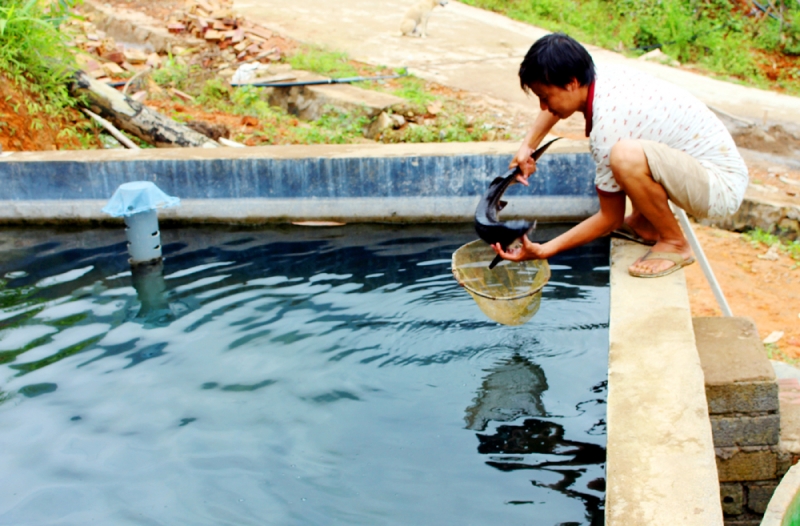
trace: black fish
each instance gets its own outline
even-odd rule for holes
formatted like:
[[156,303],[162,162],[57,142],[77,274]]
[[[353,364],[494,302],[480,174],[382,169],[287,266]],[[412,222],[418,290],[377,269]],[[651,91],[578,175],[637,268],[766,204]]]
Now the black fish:
[[[519,168],[515,167],[504,174],[494,179],[478,205],[475,215],[475,222],[476,232],[482,240],[489,244],[499,243],[505,251],[516,240],[533,232],[536,227],[536,220],[532,223],[525,220],[516,220],[505,222],[499,221],[497,217],[498,212],[506,206],[507,202],[500,200],[509,186],[516,183],[516,177],[519,172]],[[537,160],[553,142],[560,139],[555,138],[537,149],[532,155],[533,160]],[[492,269],[501,261],[502,257],[497,255],[488,267]]]

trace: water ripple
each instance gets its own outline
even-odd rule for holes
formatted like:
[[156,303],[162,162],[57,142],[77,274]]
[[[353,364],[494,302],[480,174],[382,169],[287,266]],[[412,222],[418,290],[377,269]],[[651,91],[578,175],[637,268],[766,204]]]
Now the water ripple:
[[[435,227],[362,226],[326,231],[280,227],[269,229],[165,229],[163,268],[130,271],[120,233],[112,231],[61,232],[48,230],[0,231],[0,241],[13,240],[0,266],[0,360],[0,410],[6,441],[0,457],[0,524],[138,523],[142,513],[154,524],[377,524],[530,523],[530,508],[506,503],[536,502],[536,518],[543,524],[590,524],[601,510],[596,453],[604,448],[608,309],[608,244],[597,243],[552,260],[553,279],[545,289],[540,310],[527,325],[506,328],[486,318],[449,272],[452,251],[475,236],[468,227],[444,225]],[[564,461],[559,445],[596,454],[577,468],[556,477],[546,464]],[[507,435],[524,437],[526,447],[505,451],[495,440]],[[544,430],[557,430],[552,448],[537,448]]]

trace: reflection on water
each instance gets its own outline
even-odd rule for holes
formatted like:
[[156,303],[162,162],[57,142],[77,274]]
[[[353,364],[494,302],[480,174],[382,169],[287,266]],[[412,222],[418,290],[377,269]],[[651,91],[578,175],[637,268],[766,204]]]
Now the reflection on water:
[[[552,484],[534,479],[530,481],[534,486],[551,489],[583,502],[586,509],[586,519],[591,526],[603,524],[605,480],[604,476],[587,480],[586,474],[596,475],[604,469],[606,454],[604,445],[565,439],[565,427],[554,422],[535,418],[525,418],[520,425],[499,425],[494,434],[476,434],[479,440],[478,453],[490,456],[486,464],[504,472],[518,470],[546,470],[561,478]],[[520,420],[524,417],[547,416],[541,395],[548,387],[544,372],[539,366],[520,355],[515,355],[491,368],[483,381],[474,404],[468,408],[466,417],[467,429],[484,431],[490,421],[505,422]],[[591,390],[596,393],[604,392],[604,383]],[[592,429],[605,425],[602,418]],[[604,397],[590,401],[603,404]],[[518,501],[513,504],[531,503]]]
[[552,260],[553,277],[543,291],[539,314],[524,327],[505,327],[489,321],[452,278],[449,267],[452,250],[474,238],[471,226],[383,227],[164,230],[164,265],[130,270],[121,231],[0,230],[0,424],[4,430],[0,462],[0,524],[312,524],[594,524],[602,502],[603,466],[596,451],[603,451],[608,313],[608,246],[601,242]]
[[[552,483],[541,482],[535,479],[531,481],[532,485],[556,490],[571,498],[583,501],[586,511],[586,519],[592,525],[603,524],[605,480],[603,476],[584,481],[585,490],[576,489],[591,467],[603,468],[606,459],[605,448],[595,444],[564,439],[564,429],[560,424],[538,419],[527,419],[520,425],[501,425],[494,435],[477,434],[480,441],[478,449],[480,453],[488,455],[504,455],[491,457],[487,464],[502,471],[523,470],[544,470],[557,474],[558,480]],[[532,462],[525,462],[525,454],[535,458]],[[540,460],[548,456],[555,456],[559,460]]]
[[132,274],[132,284],[137,294],[137,299],[141,305],[135,318],[158,324],[168,324],[173,317],[166,294],[166,285],[163,274],[163,259],[155,263],[133,266],[131,270]]
[[512,421],[524,416],[540,416],[546,414],[541,398],[542,393],[548,388],[544,373],[540,367],[519,355],[515,355],[493,367],[483,381],[474,404],[468,408],[466,417],[467,429],[485,431],[488,421],[505,422]]

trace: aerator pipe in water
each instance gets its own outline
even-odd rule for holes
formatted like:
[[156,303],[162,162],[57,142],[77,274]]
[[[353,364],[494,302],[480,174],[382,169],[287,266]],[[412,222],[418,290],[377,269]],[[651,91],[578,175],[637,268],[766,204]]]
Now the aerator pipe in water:
[[123,184],[117,189],[107,205],[103,208],[103,212],[115,217],[123,217],[126,225],[126,234],[131,265],[135,265],[158,262],[162,257],[161,241],[157,213],[157,209],[175,206],[179,205],[180,200],[176,197],[169,196],[158,188],[154,183],[146,181],[137,181]]

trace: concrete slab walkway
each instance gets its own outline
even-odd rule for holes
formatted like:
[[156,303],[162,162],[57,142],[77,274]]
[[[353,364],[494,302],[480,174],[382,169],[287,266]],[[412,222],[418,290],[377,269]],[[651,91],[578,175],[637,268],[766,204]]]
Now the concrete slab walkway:
[[646,280],[630,277],[626,268],[645,251],[643,247],[627,241],[613,240],[611,255],[611,297],[609,366],[606,519],[608,526],[691,526],[722,526],[723,521],[711,429],[706,401],[703,372],[696,347],[683,271],[679,271],[664,278]]
[[[429,38],[400,37],[399,25],[412,0],[291,0],[234,0],[235,9],[286,36],[308,43],[346,52],[353,58],[368,63],[393,67],[408,66],[415,74],[448,86],[479,93],[519,106],[520,111],[536,113],[539,104],[520,91],[517,73],[519,64],[532,43],[548,31],[453,1],[443,8],[436,8],[429,22]],[[800,120],[800,98],[723,82],[686,70],[628,58],[614,52],[587,46],[598,64],[623,63],[684,87],[702,100],[740,117],[761,121],[766,113],[770,121],[797,124]]]

